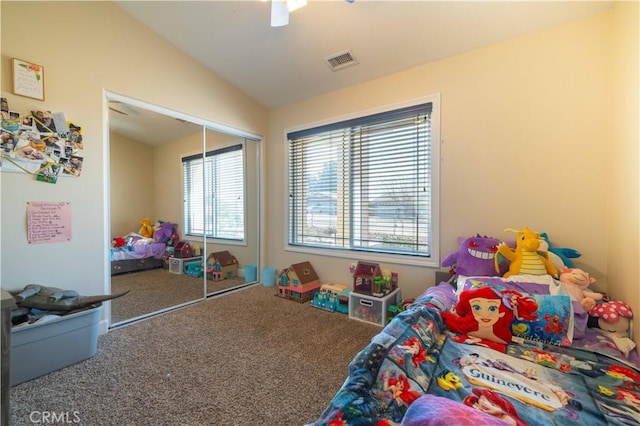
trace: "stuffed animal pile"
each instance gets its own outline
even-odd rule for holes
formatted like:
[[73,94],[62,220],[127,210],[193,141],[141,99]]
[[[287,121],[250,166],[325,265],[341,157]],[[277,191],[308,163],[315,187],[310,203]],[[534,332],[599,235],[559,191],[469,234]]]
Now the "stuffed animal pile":
[[[585,332],[588,318],[595,319],[588,324],[611,339],[626,357],[635,346],[629,335],[632,311],[629,305],[620,301],[609,301],[605,294],[593,291],[588,287],[597,281],[584,270],[576,267],[570,259],[582,256],[577,250],[570,248],[554,248],[546,233],[538,233],[525,226],[522,230],[504,229],[517,234],[515,243],[505,243],[491,237],[480,235],[458,238],[459,248],[445,257],[440,265],[450,268],[451,274],[460,277],[489,277],[493,279],[520,280],[526,281],[537,278],[552,285],[573,302],[572,312],[575,317],[575,326]],[[521,318],[526,320],[535,319],[537,314],[536,300],[516,291],[486,287],[476,288],[459,288],[456,304],[451,312],[443,312],[442,316],[448,328],[470,341],[478,340],[489,345],[511,343],[510,321]]]

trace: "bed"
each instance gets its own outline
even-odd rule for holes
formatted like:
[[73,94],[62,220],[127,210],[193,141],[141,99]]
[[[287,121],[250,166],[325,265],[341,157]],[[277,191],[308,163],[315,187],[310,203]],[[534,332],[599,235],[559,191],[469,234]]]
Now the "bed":
[[136,233],[131,233],[119,238],[114,238],[114,241],[118,240],[121,243],[110,246],[111,276],[115,275],[160,268],[164,267],[164,257],[171,250],[173,238],[177,225],[167,222],[163,222],[155,227],[153,234],[153,238],[148,238]]
[[[498,277],[454,275],[453,279],[429,288],[404,311],[393,318],[350,363],[346,380],[313,425],[510,425],[619,425],[640,424],[640,359],[630,339],[624,339],[593,326],[592,317],[563,292],[561,282],[550,276],[515,275],[508,278]],[[525,300],[536,302],[535,314],[528,317],[521,312],[511,320],[512,339],[506,343],[452,330],[450,315],[459,312],[465,297],[478,295],[480,291],[497,293],[516,310],[525,311]],[[522,298],[520,304],[503,298],[515,294]]]

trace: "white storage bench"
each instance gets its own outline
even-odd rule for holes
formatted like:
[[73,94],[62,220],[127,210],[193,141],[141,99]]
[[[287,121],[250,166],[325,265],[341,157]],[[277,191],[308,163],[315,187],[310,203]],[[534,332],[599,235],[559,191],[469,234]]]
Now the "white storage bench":
[[102,306],[59,317],[46,322],[14,327],[11,331],[10,382],[12,386],[22,383],[92,357],[96,354]]

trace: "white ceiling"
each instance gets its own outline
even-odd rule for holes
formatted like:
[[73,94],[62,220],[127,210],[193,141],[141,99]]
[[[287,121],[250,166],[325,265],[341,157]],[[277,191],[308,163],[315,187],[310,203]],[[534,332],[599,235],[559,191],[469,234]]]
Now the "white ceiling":
[[[308,6],[291,13],[288,27],[270,27],[271,2],[246,1],[116,1],[121,7],[145,25],[268,108],[278,107],[484,46],[605,11],[612,6],[612,2],[563,0],[559,1],[405,1],[355,0],[352,4],[342,0],[309,0]],[[350,49],[360,64],[333,72],[325,62],[324,58]]]

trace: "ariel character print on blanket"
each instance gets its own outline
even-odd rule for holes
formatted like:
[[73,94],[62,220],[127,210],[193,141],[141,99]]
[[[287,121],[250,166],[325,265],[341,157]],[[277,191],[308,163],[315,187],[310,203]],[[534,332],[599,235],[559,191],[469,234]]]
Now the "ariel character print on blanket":
[[400,314],[377,335],[373,338],[370,344],[356,356],[349,366],[349,377],[342,387],[314,425],[386,425],[399,424],[410,406],[425,393],[430,384],[437,361],[444,336],[440,334],[443,324],[437,310],[415,303],[413,308]]
[[[448,377],[448,382],[443,384],[440,380],[433,381],[427,393],[448,398],[495,417],[508,424],[520,426],[542,424],[603,424],[607,423],[592,397],[584,378],[579,375],[568,374],[526,360],[513,357],[482,346],[462,344],[449,339],[444,343],[434,377]],[[453,388],[448,384],[453,380],[460,385]]]

